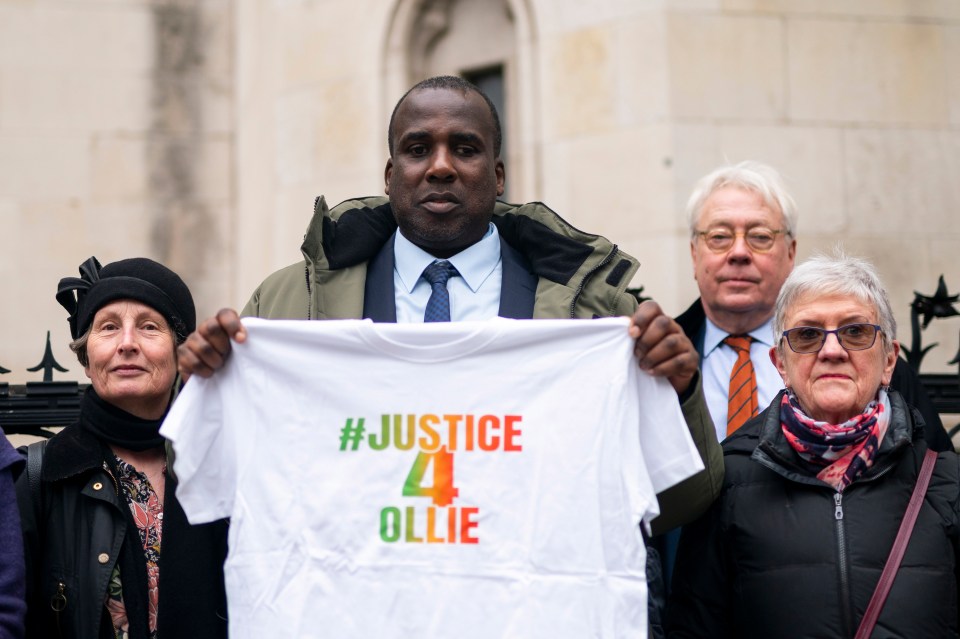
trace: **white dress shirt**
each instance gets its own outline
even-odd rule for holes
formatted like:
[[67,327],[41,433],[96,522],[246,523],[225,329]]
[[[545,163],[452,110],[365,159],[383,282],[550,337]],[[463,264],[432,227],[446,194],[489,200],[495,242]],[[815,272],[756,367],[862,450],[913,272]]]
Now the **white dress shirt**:
[[[451,321],[486,320],[497,316],[500,305],[502,269],[500,238],[495,226],[491,222],[487,232],[481,240],[448,259],[461,275],[449,278],[447,285],[450,298],[450,311]],[[422,276],[423,270],[437,258],[412,243],[397,230],[394,248],[395,265],[394,278],[397,323],[422,323],[426,306],[432,291],[431,286]]]
[[[720,441],[726,438],[726,429],[730,375],[737,358],[736,350],[722,341],[731,334],[719,328],[707,318],[703,349],[703,360],[701,370],[706,401]],[[774,344],[772,318],[748,334],[755,340],[751,344],[750,354],[757,380],[758,392],[758,409],[763,411],[783,387],[782,378],[770,359],[769,350]]]

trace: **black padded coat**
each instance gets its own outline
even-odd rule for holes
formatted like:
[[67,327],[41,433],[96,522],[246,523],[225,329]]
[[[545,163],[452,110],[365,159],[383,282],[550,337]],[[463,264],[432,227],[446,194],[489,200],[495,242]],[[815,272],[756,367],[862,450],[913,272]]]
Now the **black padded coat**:
[[[769,407],[724,442],[725,479],[720,497],[703,517],[683,529],[667,616],[669,638],[705,637],[770,638],[853,637],[877,583],[912,492],[926,446],[920,419],[896,391],[890,393],[891,421],[873,466],[841,493],[807,472],[781,432],[779,416],[780,394]],[[939,452],[933,476],[902,563],[873,635],[874,639],[958,637],[958,564],[960,473],[955,452]]]

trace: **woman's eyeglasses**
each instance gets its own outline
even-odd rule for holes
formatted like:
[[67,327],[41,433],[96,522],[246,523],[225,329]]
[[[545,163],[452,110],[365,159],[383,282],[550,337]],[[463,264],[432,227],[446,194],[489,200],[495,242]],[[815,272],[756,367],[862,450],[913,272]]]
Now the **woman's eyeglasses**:
[[716,253],[722,253],[730,250],[738,237],[743,236],[747,245],[753,252],[766,253],[773,249],[777,235],[788,233],[786,229],[771,229],[764,227],[755,227],[743,232],[737,232],[725,227],[717,227],[703,231],[697,230],[696,235],[702,239],[709,250]]
[[820,351],[825,343],[828,334],[835,334],[842,347],[848,351],[864,350],[872,347],[881,328],[879,325],[866,323],[853,323],[831,330],[816,327],[802,326],[789,329],[784,331],[782,336],[793,351],[800,354],[815,353]]

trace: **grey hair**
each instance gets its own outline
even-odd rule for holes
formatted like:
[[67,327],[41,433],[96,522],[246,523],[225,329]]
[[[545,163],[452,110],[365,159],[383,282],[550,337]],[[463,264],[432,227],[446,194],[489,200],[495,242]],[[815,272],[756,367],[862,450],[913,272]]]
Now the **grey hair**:
[[787,190],[780,174],[771,166],[755,161],[747,160],[734,165],[724,165],[712,171],[698,181],[687,203],[686,211],[692,240],[696,238],[697,226],[704,203],[718,189],[731,186],[754,192],[760,195],[765,205],[775,211],[779,210],[783,216],[786,230],[792,237],[796,238],[797,209],[795,201]]
[[795,268],[785,281],[776,300],[773,324],[779,354],[783,354],[783,343],[780,338],[785,328],[786,313],[799,298],[811,292],[824,296],[840,294],[853,297],[876,308],[885,351],[889,352],[896,337],[896,323],[888,295],[873,265],[865,259],[846,255],[837,247],[833,255],[817,254]]
[[84,334],[70,342],[69,347],[76,356],[80,364],[85,368],[89,365],[89,362],[87,352],[87,344],[91,330],[89,327],[84,333]]

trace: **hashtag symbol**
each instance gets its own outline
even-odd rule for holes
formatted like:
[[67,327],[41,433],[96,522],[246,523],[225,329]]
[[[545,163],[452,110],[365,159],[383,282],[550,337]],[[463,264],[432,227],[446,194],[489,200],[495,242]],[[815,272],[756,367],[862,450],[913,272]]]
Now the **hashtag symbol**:
[[[353,418],[348,418],[345,426],[341,429],[340,446],[340,451],[351,450],[357,450],[364,433],[364,418],[358,418],[355,427]],[[352,447],[348,448],[352,443]]]

